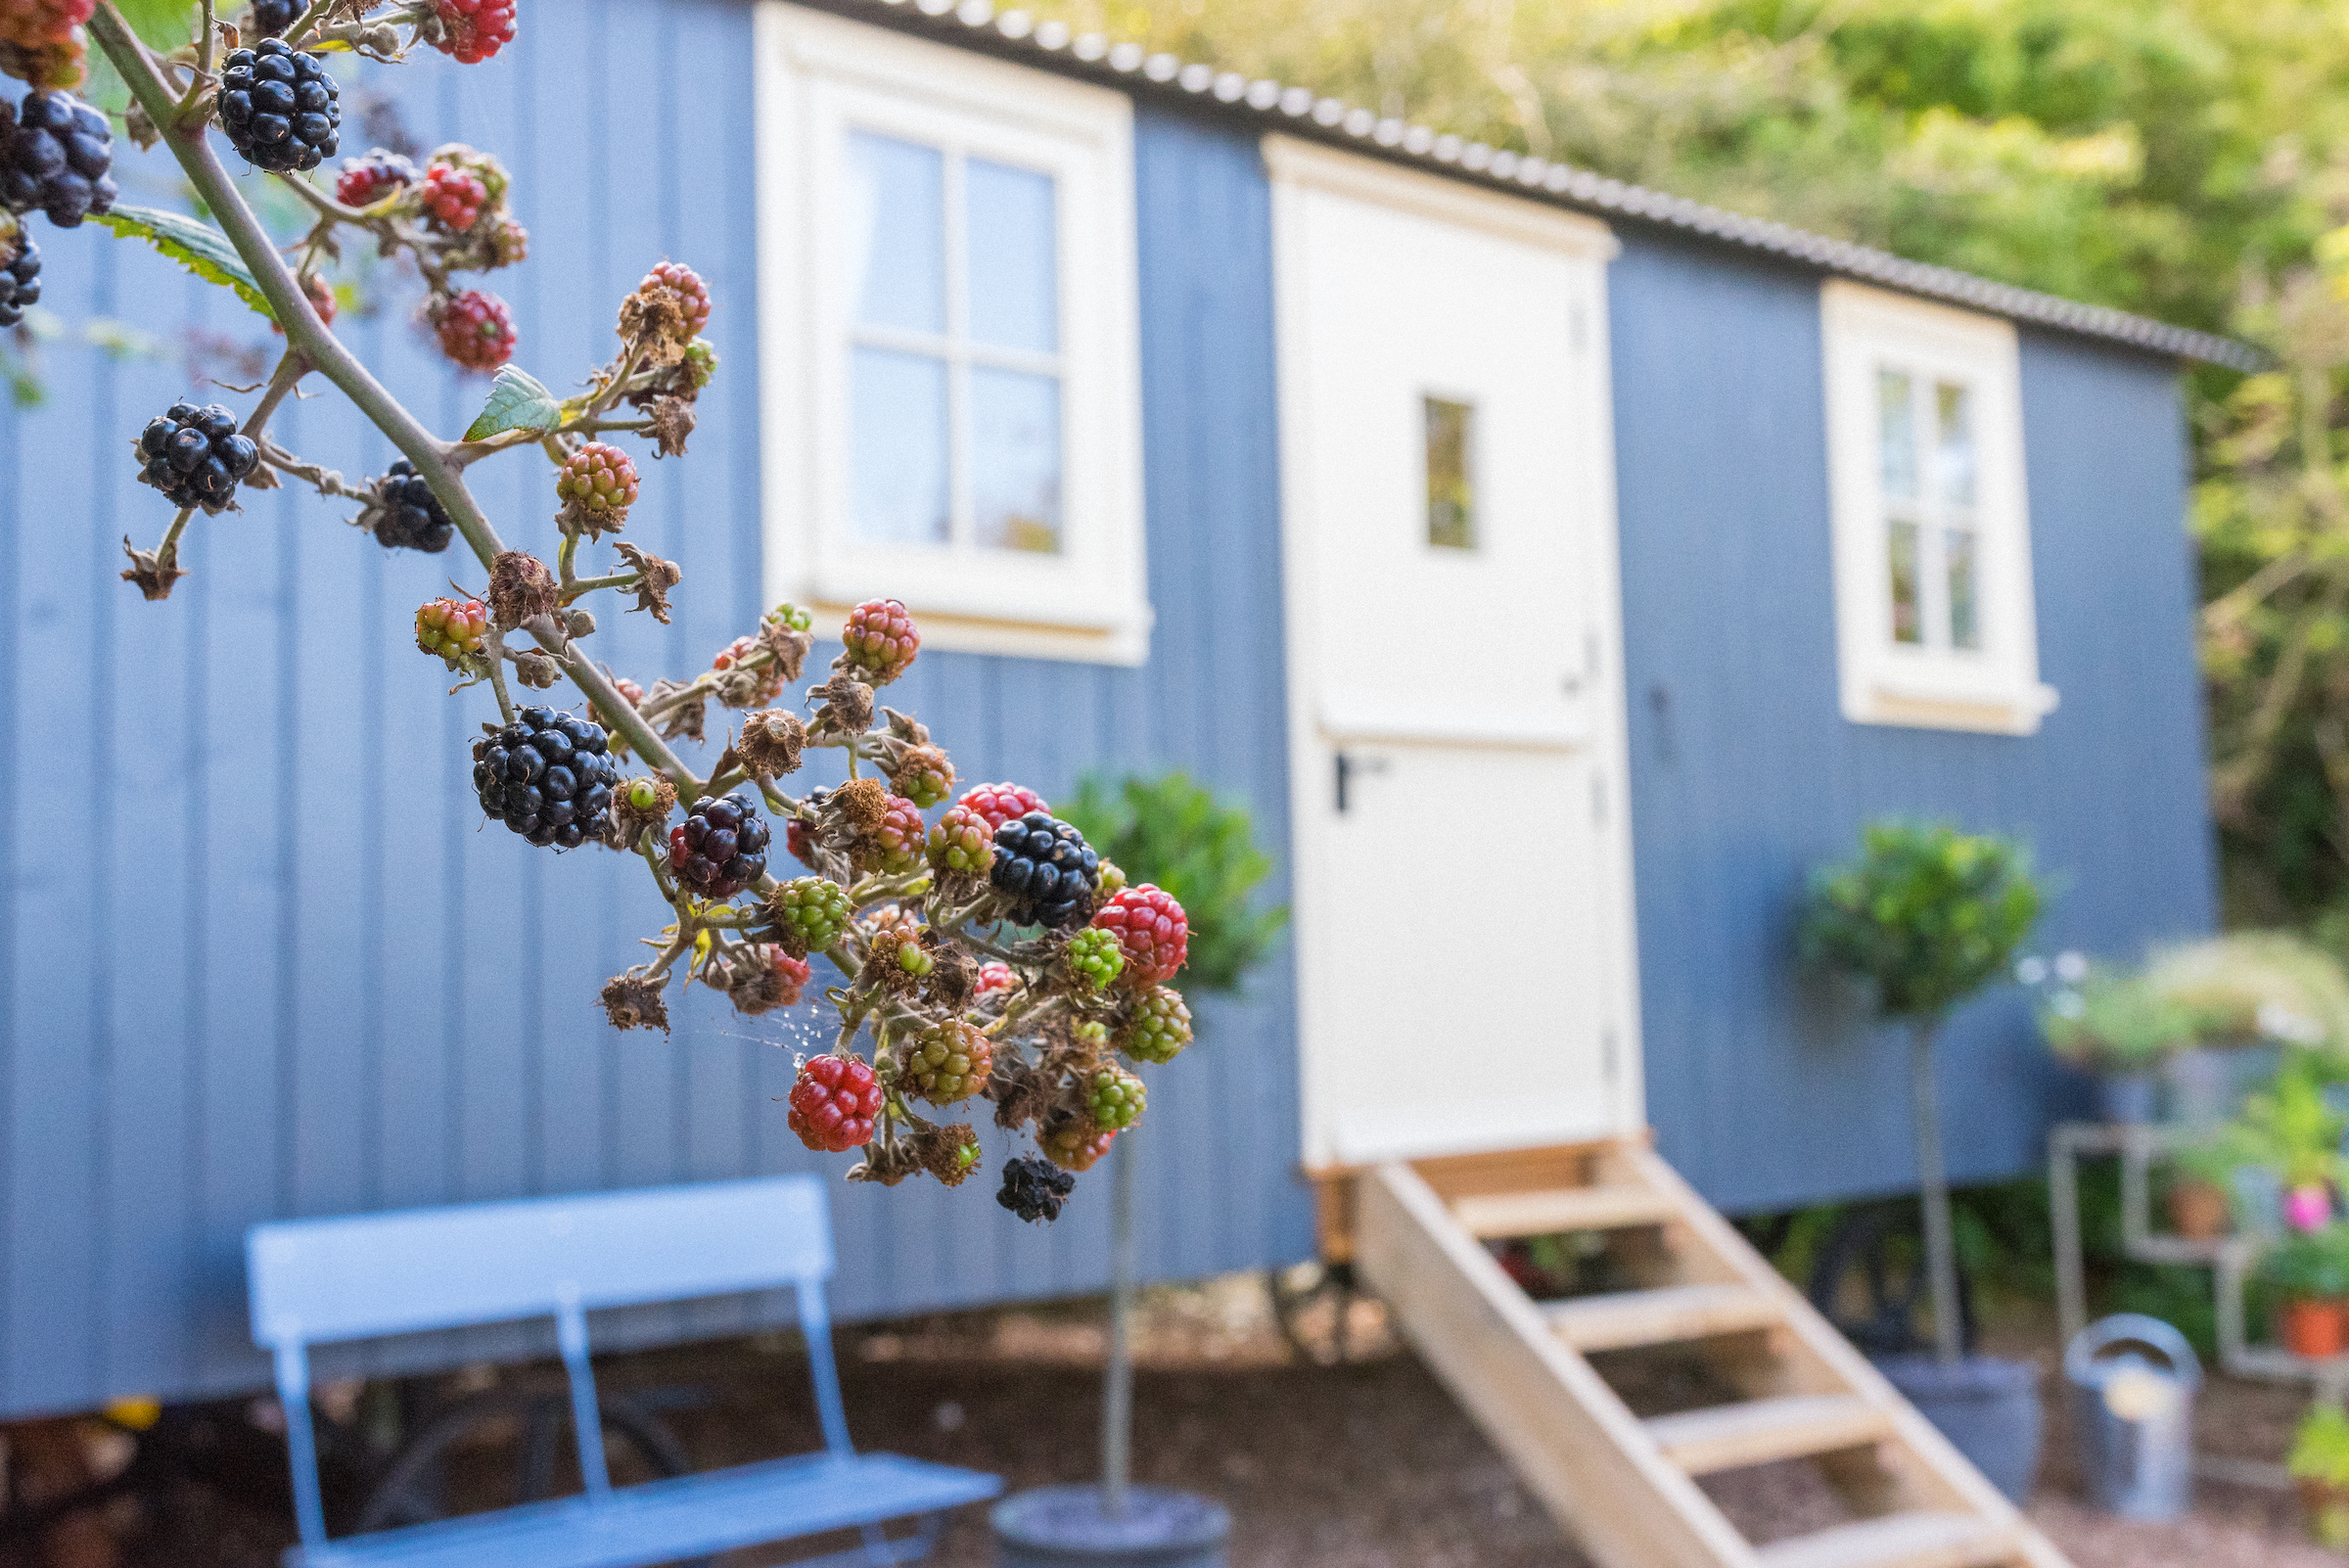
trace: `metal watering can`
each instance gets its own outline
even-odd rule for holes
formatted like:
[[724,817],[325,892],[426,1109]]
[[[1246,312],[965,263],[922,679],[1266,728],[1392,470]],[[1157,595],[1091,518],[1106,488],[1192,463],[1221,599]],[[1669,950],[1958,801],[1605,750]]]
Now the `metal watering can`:
[[2083,1328],[2066,1349],[2063,1368],[2072,1388],[2084,1461],[2093,1496],[2100,1506],[2123,1517],[2157,1521],[2175,1519],[2189,1508],[2193,1398],[2201,1380],[2201,1368],[2189,1344],[2175,1327],[2149,1315],[2120,1313]]

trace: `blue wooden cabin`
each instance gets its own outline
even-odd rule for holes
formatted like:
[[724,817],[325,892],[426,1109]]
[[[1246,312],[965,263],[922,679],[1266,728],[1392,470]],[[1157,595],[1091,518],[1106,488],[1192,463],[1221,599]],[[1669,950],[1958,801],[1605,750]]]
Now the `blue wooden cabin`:
[[[975,780],[1065,791],[1086,769],[1185,769],[1253,808],[1298,932],[1243,1000],[1205,1003],[1200,1046],[1154,1079],[1140,1157],[1144,1272],[1167,1279],[1296,1262],[1315,1247],[1308,1168],[1653,1125],[1665,1153],[1732,1211],[1901,1188],[1911,1168],[1896,1053],[1819,1009],[1792,977],[1787,917],[1803,870],[1890,809],[2021,834],[2067,883],[2044,940],[2118,955],[2212,922],[2179,362],[2240,360],[2234,345],[1754,222],[1314,97],[946,0],[540,0],[495,62],[359,72],[346,89],[347,152],[392,132],[493,149],[511,168],[533,260],[487,281],[513,302],[524,367],[562,386],[609,353],[616,302],[665,255],[709,279],[721,365],[684,461],[650,462],[629,535],[684,567],[673,626],[605,609],[599,657],[644,678],[698,669],[771,602],[906,598],[929,638],[900,693]],[[281,490],[193,527],[177,592],[151,606],[116,578],[122,537],[150,543],[168,519],[124,446],[156,409],[266,373],[268,328],[138,246],[41,228],[53,336],[34,350],[44,401],[0,411],[1,681],[0,1415],[261,1388],[269,1365],[247,1336],[242,1237],[257,1221],[812,1170],[778,1102],[813,1031],[695,1001],[670,1037],[607,1029],[593,995],[659,919],[636,869],[595,850],[557,857],[480,824],[465,751],[487,706],[413,650],[410,618],[465,562],[377,549],[317,498]],[[1106,1203],[1086,1187],[1055,1227],[1022,1227],[979,1193],[834,1183],[838,1313],[850,1318],[1096,1289],[1106,1276]],[[1966,1014],[1944,1058],[1957,1173],[1971,1180],[2026,1170],[2062,1092],[2011,996]],[[353,258],[370,308],[338,328],[438,429],[461,430],[484,397],[413,327],[414,281]],[[392,452],[330,395],[282,413],[280,438],[350,476],[381,473]],[[477,470],[477,489],[513,540],[545,537],[546,475],[517,456]],[[789,1313],[763,1298],[641,1315],[598,1344],[736,1332]],[[174,206],[175,172],[123,147],[125,201]],[[368,1365],[442,1365],[508,1343],[474,1333]],[[1534,984],[1460,989],[1502,944]]]

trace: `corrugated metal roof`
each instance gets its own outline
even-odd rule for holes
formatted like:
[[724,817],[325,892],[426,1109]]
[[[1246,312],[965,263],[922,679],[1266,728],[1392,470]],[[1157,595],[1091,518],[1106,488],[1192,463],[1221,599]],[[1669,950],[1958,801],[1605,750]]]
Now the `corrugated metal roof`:
[[2267,363],[2262,351],[2231,339],[2006,284],[1709,206],[1561,163],[1500,150],[1268,79],[1256,79],[1045,21],[1020,10],[997,10],[991,0],[797,0],[836,15],[874,22],[1073,76],[1111,84],[1137,95],[1189,102],[1294,134],[1596,215],[1689,234],[1929,299],[2151,351],[2249,371]]

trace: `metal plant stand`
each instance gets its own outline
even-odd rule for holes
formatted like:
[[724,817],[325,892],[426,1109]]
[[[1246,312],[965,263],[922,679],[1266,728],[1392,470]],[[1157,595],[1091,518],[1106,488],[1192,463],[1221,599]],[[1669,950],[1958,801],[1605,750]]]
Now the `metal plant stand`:
[[[2049,1172],[2060,1341],[2067,1346],[2087,1323],[2085,1266],[2078,1192],[2079,1167],[2085,1157],[2118,1157],[2121,1163],[2121,1207],[2124,1255],[2135,1261],[2211,1268],[2220,1364],[2233,1375],[2269,1382],[2309,1382],[2323,1395],[2338,1400],[2349,1393],[2349,1355],[2320,1360],[2300,1357],[2277,1346],[2247,1342],[2245,1291],[2258,1258],[2280,1238],[2254,1232],[2202,1240],[2154,1231],[2151,1222],[2151,1171],[2166,1155],[2201,1134],[2202,1129],[2182,1125],[2065,1122],[2050,1131]],[[2197,1454],[2195,1473],[2237,1484],[2288,1489],[2291,1484],[2281,1465]]]

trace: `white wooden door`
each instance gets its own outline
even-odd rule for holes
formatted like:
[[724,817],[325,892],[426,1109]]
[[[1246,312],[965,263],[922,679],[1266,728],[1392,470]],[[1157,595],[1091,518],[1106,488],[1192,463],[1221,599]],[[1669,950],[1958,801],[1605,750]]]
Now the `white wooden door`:
[[1275,199],[1304,1150],[1309,1167],[1559,1142],[1641,1126],[1603,302],[1607,230],[1578,215],[1275,137],[1266,143]]

